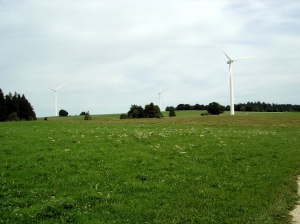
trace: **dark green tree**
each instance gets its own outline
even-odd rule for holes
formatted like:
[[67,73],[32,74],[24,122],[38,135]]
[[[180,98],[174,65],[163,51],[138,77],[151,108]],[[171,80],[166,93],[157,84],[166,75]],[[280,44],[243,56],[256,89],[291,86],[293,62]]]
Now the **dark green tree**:
[[61,109],[59,112],[59,116],[68,116],[68,112],[65,110]]
[[147,118],[161,118],[162,116],[162,114],[159,107],[156,105],[155,105],[151,102],[150,104],[146,105],[145,106],[144,113],[144,117]]
[[13,110],[13,99],[12,101],[13,96],[9,91],[9,94],[5,95],[5,102],[6,114],[8,115],[12,113],[13,112],[17,112]]
[[184,110],[191,110],[192,108],[192,106],[188,104],[184,104]]
[[176,110],[185,110],[185,108],[184,104],[179,104],[178,106],[177,104]]
[[128,118],[143,118],[144,116],[144,109],[140,106],[135,105],[131,105],[131,107],[127,114],[128,114]]
[[[0,94],[0,121],[11,120],[36,120],[36,116],[32,106],[31,105],[25,97],[24,94],[21,96],[15,92],[13,96],[11,93],[10,93],[4,96],[3,98],[3,93],[1,89]],[[3,101],[4,98],[4,103]]]
[[207,110],[209,114],[216,115],[218,115],[224,112],[225,111],[225,107],[220,105],[220,104],[216,102],[214,102],[210,103],[207,107]]
[[85,111],[84,120],[91,120],[91,117],[89,111],[87,111],[86,113]]
[[174,107],[170,107],[169,113],[169,117],[172,117],[176,116],[175,109]]
[[18,115],[19,119],[24,120],[35,120],[36,118],[35,112],[34,111],[31,105],[25,97],[24,94],[20,97],[18,97],[18,108],[19,106]]
[[6,114],[5,100],[4,95],[2,91],[2,89],[0,89],[0,122],[2,122],[6,120],[6,116],[7,112]]
[[17,112],[13,112],[9,114],[7,120],[10,121],[19,121],[19,119],[17,115]]
[[120,117],[120,119],[127,119],[128,117],[128,115],[126,114],[121,114]]

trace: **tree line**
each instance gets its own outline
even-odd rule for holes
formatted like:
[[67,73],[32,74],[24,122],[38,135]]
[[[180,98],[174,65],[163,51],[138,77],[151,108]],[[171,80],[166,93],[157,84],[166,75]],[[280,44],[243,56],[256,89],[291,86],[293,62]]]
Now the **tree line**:
[[[294,111],[300,112],[300,105],[284,104],[277,104],[271,103],[273,104],[257,101],[259,102],[250,102],[244,103],[234,104],[234,110],[237,111],[244,111],[269,112],[296,112]],[[193,105],[185,104],[179,104],[175,107],[171,106],[167,106],[165,110],[170,112],[170,108],[175,108],[175,110],[207,110],[209,105],[197,104]],[[228,105],[226,106],[220,105],[222,110],[226,111],[230,111],[230,106]]]
[[36,115],[33,108],[29,102],[24,95],[24,94],[21,95],[15,92],[14,95],[10,92],[7,94],[5,96],[1,88],[0,90],[0,120],[1,122],[5,121],[9,121],[30,120],[37,120]]

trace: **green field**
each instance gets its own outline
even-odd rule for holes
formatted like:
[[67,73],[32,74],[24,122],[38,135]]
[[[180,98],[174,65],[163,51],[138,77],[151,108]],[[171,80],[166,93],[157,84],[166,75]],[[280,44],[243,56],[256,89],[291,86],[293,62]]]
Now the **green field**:
[[295,206],[298,199],[296,178],[300,173],[300,113],[237,113],[235,117],[225,114],[217,116],[200,116],[200,111],[176,111],[177,116],[170,118],[165,111],[162,119],[119,119],[120,114],[108,115],[92,115],[92,120],[84,121],[83,116],[49,117],[47,122],[43,118],[30,122],[12,122],[0,123],[0,223],[180,223],[289,223],[291,219],[289,213]]

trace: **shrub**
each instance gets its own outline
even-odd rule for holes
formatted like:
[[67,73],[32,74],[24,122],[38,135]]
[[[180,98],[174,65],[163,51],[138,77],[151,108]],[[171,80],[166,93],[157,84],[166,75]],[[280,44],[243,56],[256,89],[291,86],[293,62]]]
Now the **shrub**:
[[156,105],[155,105],[151,102],[150,104],[146,105],[145,106],[144,113],[144,117],[147,118],[159,118],[163,117],[162,112],[161,114],[160,108]]
[[220,104],[216,102],[214,102],[210,103],[207,107],[207,110],[209,114],[216,115],[218,115],[224,112],[225,111],[225,107],[221,106]]
[[120,119],[127,119],[128,117],[128,115],[126,114],[121,114],[120,117]]
[[59,116],[68,116],[68,112],[65,110],[61,109],[59,112]]
[[84,120],[91,120],[91,115],[90,117],[89,113],[86,113],[84,117]]
[[17,115],[17,112],[14,112],[10,113],[8,117],[8,121],[18,121],[19,119]]
[[170,107],[169,110],[169,117],[173,117],[176,116],[175,109],[174,107]]

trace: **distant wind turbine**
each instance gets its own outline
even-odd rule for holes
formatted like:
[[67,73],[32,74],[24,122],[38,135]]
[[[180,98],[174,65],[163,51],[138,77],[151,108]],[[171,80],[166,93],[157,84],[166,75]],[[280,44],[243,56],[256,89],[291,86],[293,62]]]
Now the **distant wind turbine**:
[[159,94],[159,107],[161,111],[161,97],[165,98],[163,94],[162,95],[162,90],[163,86],[162,86],[159,93],[156,94]]
[[229,64],[229,74],[228,81],[230,81],[230,114],[233,115],[234,115],[234,102],[233,85],[232,68],[232,63],[235,61],[245,59],[251,57],[251,56],[244,57],[235,59],[231,59],[221,48],[220,46],[216,44],[218,48],[222,51],[229,60],[228,60],[227,64]]
[[59,115],[57,113],[57,90],[61,88],[61,87],[65,85],[64,83],[63,85],[55,89],[49,87],[49,90],[50,88],[53,92],[54,90],[54,116],[55,116]]

